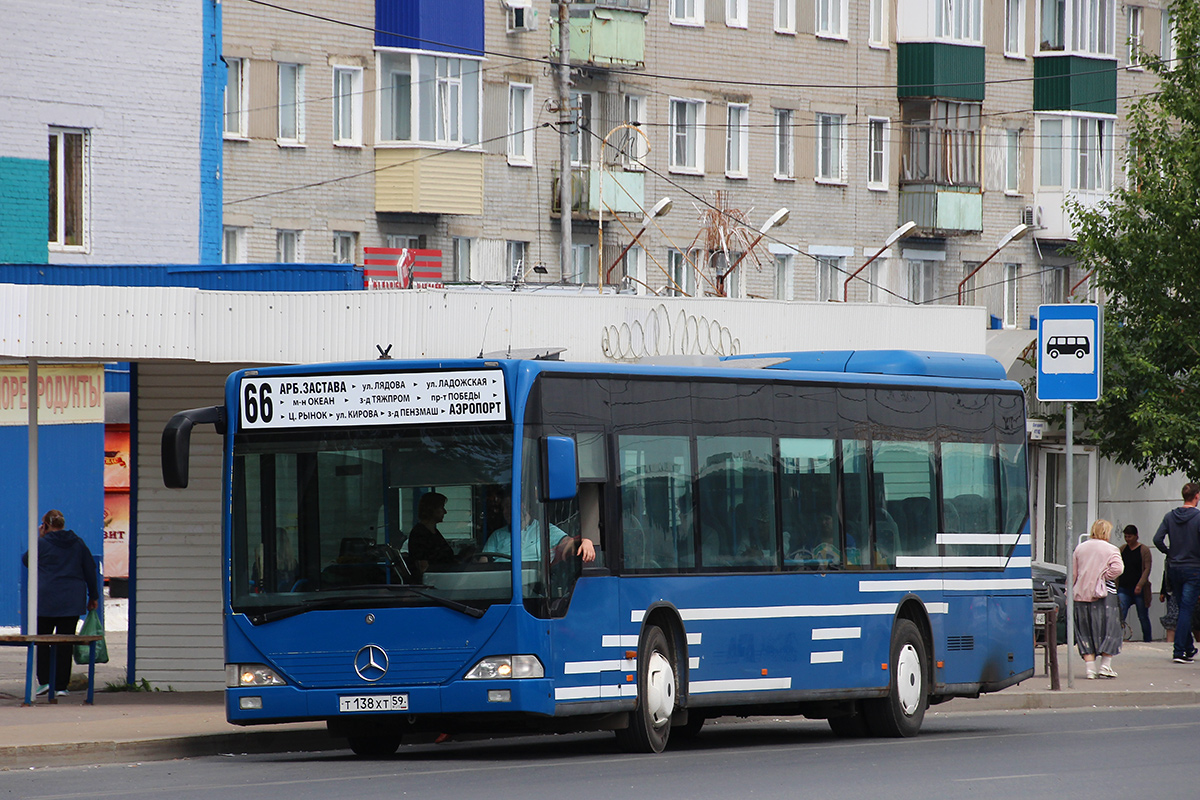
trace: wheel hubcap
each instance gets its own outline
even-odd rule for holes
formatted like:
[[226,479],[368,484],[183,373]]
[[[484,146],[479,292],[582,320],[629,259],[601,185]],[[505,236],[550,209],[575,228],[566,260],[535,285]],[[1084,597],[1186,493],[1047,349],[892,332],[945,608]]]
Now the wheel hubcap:
[[650,657],[647,673],[646,702],[652,723],[656,727],[669,723],[674,707],[675,690],[673,670],[669,661],[659,652],[654,652]]
[[920,705],[923,689],[920,659],[916,650],[911,644],[906,643],[900,651],[896,666],[896,675],[898,697],[903,714],[910,716],[915,713]]

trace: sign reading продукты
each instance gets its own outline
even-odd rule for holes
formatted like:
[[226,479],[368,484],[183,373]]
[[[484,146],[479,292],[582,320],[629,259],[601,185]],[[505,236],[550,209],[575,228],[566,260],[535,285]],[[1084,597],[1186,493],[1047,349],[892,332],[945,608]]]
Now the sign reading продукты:
[[273,429],[297,427],[418,424],[460,422],[500,421],[506,420],[506,402],[502,372],[496,369],[446,372],[308,375],[280,377],[243,376],[240,386],[241,429]]
[[1101,310],[1097,304],[1054,304],[1039,306],[1038,321],[1038,366],[1037,399],[1043,401],[1086,402],[1098,400],[1101,393],[1103,353]]

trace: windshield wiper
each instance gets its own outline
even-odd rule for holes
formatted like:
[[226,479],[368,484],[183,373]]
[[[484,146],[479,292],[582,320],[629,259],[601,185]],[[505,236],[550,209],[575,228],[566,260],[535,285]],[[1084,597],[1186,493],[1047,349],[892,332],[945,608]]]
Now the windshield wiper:
[[[303,601],[298,605],[276,609],[255,615],[248,615],[255,625],[279,620],[316,610],[326,610],[346,606],[370,606],[371,597],[344,597],[315,599]],[[365,589],[373,590],[402,591],[413,594],[432,601],[439,605],[476,618],[484,617],[485,611],[426,591],[430,587],[398,584],[367,584],[356,586],[340,587],[339,591]]]
[[360,603],[364,598],[347,598],[343,597],[315,600],[306,600],[297,605],[280,608],[258,614],[248,614],[253,624],[260,624],[275,621],[316,610],[326,610],[341,606],[347,602]]
[[422,585],[390,584],[379,584],[361,587],[362,588],[382,589],[390,591],[405,591],[433,601],[438,604],[450,609],[455,610],[476,618],[484,617],[485,612],[477,608],[437,595],[426,590],[431,587]]

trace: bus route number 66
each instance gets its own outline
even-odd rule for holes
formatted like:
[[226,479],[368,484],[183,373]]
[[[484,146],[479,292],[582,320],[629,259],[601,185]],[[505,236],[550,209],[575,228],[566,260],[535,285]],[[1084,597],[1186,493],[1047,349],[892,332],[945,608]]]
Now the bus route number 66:
[[260,420],[264,423],[271,422],[273,415],[273,402],[271,396],[271,386],[267,383],[262,383],[258,385],[248,382],[245,386],[243,392],[243,411],[247,423],[254,424]]

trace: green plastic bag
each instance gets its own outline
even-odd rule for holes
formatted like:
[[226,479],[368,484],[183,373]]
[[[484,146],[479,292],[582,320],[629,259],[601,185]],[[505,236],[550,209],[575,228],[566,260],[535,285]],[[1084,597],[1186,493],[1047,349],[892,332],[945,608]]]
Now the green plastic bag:
[[[104,629],[97,610],[90,610],[87,615],[78,635],[104,635]],[[74,646],[74,662],[79,665],[87,665],[89,661],[89,652],[90,646],[86,644],[79,644]],[[109,659],[105,640],[102,638],[95,643],[96,652],[95,663],[107,663]]]

